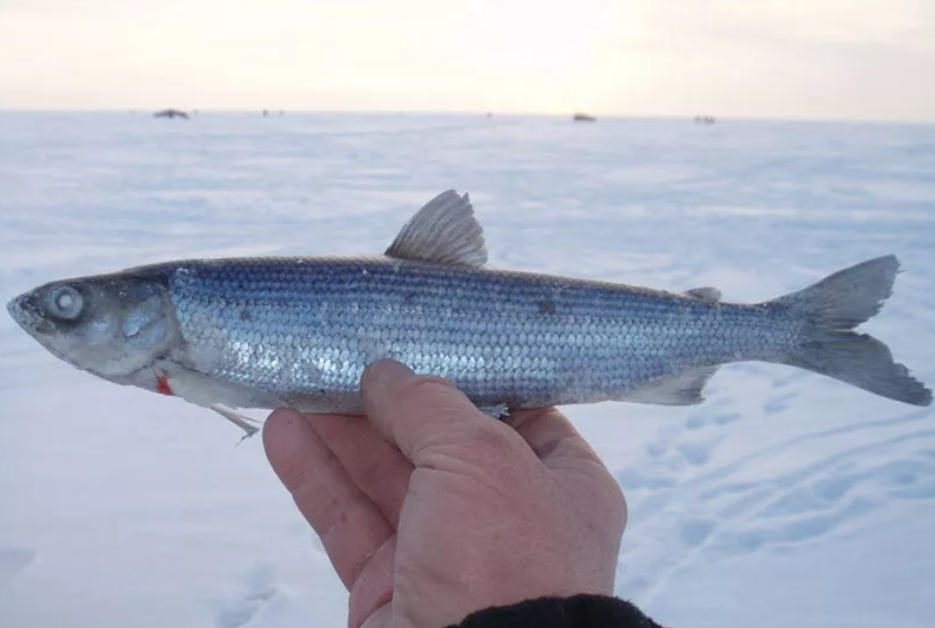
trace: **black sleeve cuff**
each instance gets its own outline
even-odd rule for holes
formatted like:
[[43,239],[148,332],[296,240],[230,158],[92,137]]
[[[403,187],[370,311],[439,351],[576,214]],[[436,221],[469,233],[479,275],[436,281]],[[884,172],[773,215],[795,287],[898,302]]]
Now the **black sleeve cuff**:
[[451,628],[662,628],[629,602],[611,597],[584,594],[566,598],[548,597],[530,600],[509,606],[488,608],[471,614],[460,624]]

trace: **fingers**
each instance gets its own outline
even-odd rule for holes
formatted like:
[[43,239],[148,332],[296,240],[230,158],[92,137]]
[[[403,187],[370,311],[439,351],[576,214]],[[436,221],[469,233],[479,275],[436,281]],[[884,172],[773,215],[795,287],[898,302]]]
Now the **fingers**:
[[397,527],[401,508],[406,495],[413,466],[401,453],[380,434],[373,424],[361,417],[338,415],[312,415],[307,418],[307,424],[328,447],[354,483],[370,498],[393,529]]
[[597,455],[565,416],[554,407],[540,408],[514,411],[506,420],[529,445],[538,457],[545,462],[560,458],[583,458],[597,460]]
[[291,493],[299,509],[318,534],[341,580],[350,589],[370,557],[394,532],[373,503],[353,482],[334,455],[309,426],[305,417],[293,410],[281,409],[273,412],[263,428],[263,441],[269,461],[282,482]]
[[350,592],[348,624],[349,628],[357,628],[366,621],[368,626],[377,626],[371,623],[373,615],[383,615],[379,609],[392,605],[397,537],[393,537],[379,548],[367,563]]
[[443,379],[416,375],[404,365],[391,360],[380,360],[366,369],[361,381],[363,399],[367,417],[388,440],[396,445],[406,457],[417,466],[432,466],[440,454],[449,458],[454,456],[468,460],[480,456],[491,458],[515,456],[518,448],[528,449],[511,429],[477,410],[464,394],[448,381]]
[[[603,505],[605,515],[600,521],[617,527],[610,537],[619,539],[625,529],[627,520],[627,505],[622,489],[595,452],[564,415],[553,407],[515,411],[507,420],[530,446],[546,467],[559,477],[570,477],[579,482],[586,474],[593,479],[576,490],[576,495],[586,503]],[[585,511],[594,510],[591,506],[581,509]],[[567,476],[568,470],[575,470],[573,475]]]

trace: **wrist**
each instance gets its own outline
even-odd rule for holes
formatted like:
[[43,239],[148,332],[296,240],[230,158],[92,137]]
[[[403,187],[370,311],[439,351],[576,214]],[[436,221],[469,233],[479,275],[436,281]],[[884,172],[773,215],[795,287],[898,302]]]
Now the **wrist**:
[[663,628],[630,602],[609,596],[586,594],[580,594],[569,597],[545,597],[528,600],[512,605],[487,608],[473,613],[464,619],[461,623],[447,628],[575,628]]

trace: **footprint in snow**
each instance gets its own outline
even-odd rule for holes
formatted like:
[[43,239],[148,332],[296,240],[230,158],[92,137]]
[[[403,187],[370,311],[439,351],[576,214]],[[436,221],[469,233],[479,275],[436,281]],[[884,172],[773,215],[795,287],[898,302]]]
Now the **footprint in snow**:
[[[935,461],[923,455],[917,457],[855,468],[849,459],[863,452],[859,448],[834,465],[775,481],[754,490],[744,491],[745,486],[737,485],[739,496],[720,511],[720,516],[745,520],[750,528],[741,533],[726,532],[716,541],[720,549],[744,551],[766,544],[790,544],[804,542],[832,532],[842,526],[852,524],[868,513],[886,504],[887,499],[930,499],[935,497]],[[720,495],[711,494],[711,499],[732,494],[722,489]]]
[[851,500],[843,506],[827,512],[818,514],[811,513],[799,516],[782,518],[773,524],[768,523],[737,533],[725,531],[716,542],[716,547],[731,553],[744,553],[756,550],[765,545],[784,545],[802,543],[828,534],[843,524],[848,524],[876,508],[877,504],[870,500],[858,497]]
[[771,517],[795,516],[799,514],[817,512],[835,508],[836,503],[841,499],[860,481],[863,474],[847,474],[831,476],[813,483],[795,487],[783,494],[761,512],[762,516]]
[[764,403],[763,408],[765,414],[772,415],[786,409],[794,398],[798,396],[799,393],[795,392],[789,392],[769,399]]
[[715,527],[712,521],[704,519],[690,519],[681,523],[680,534],[683,541],[690,546],[697,546],[704,542],[709,536]]
[[935,498],[935,466],[932,459],[920,457],[920,460],[894,461],[877,470],[877,477],[888,490],[889,494],[898,499],[928,499]]
[[635,468],[628,468],[618,472],[616,476],[618,483],[626,490],[648,489],[655,490],[669,489],[674,488],[677,484],[676,480],[670,477],[647,475]]
[[685,427],[688,430],[695,430],[699,429],[703,427],[707,424],[706,418],[702,415],[693,415],[686,420]]
[[0,549],[0,588],[11,581],[25,569],[34,561],[37,554],[34,550],[9,548],[7,549]]
[[707,441],[702,441],[686,442],[679,445],[678,450],[686,461],[693,466],[703,465],[708,462],[714,449],[721,439]]
[[713,416],[713,422],[719,425],[726,425],[735,422],[741,418],[741,414],[736,412],[729,413],[724,413]]
[[740,516],[749,511],[761,505],[775,495],[774,488],[755,485],[728,503],[720,506],[716,512],[719,517],[728,518],[732,518]]
[[772,389],[778,390],[798,381],[809,377],[808,373],[792,371],[789,376],[778,379],[776,379],[772,385]]
[[272,568],[266,565],[258,565],[248,572],[243,579],[241,590],[230,598],[223,606],[217,616],[215,622],[216,628],[244,628],[250,626],[259,626],[266,622],[257,617],[259,613],[278,597],[282,594],[281,588],[275,581],[274,574]]

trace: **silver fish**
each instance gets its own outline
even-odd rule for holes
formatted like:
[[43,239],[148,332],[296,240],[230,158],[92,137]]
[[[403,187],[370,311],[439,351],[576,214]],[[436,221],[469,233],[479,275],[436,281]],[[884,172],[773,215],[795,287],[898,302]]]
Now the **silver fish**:
[[448,190],[428,203],[409,221],[383,256],[366,258],[297,257],[176,261],[96,276],[50,282],[12,300],[7,307],[14,319],[56,357],[110,381],[176,396],[216,410],[251,433],[256,427],[236,409],[290,406],[305,412],[360,413],[359,379],[366,365],[382,357],[396,358],[418,372],[449,378],[479,407],[496,416],[518,408],[612,400],[673,405],[701,403],[703,387],[719,365],[743,360],[781,363],[824,374],[885,397],[915,405],[930,405],[932,393],[894,361],[885,343],[851,330],[877,313],[890,293],[899,265],[895,256],[880,257],[843,270],[801,291],[759,304],[723,303],[714,287],[675,293],[609,283],[483,268],[487,257],[482,231],[467,197]]

